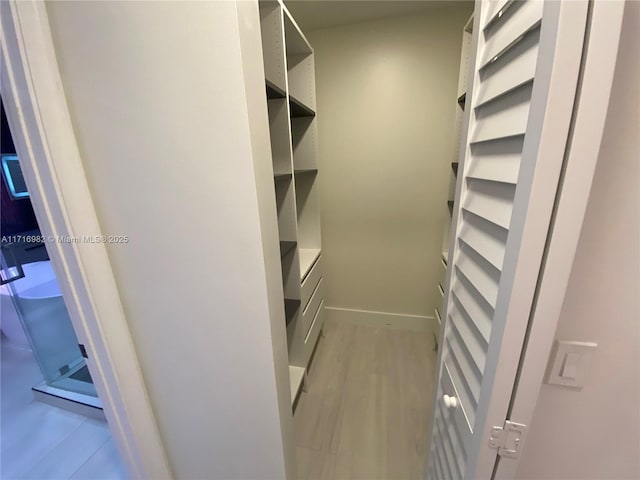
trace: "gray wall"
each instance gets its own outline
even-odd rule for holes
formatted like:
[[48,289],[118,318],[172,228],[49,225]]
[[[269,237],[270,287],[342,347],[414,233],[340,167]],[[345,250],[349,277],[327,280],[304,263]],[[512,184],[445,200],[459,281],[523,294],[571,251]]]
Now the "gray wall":
[[556,335],[557,339],[591,341],[599,343],[584,388],[580,391],[543,384],[516,477],[526,479],[635,479],[640,478],[640,215],[640,63],[637,48],[640,43],[640,2],[630,1],[626,3],[620,49],[603,141],[581,236]]
[[462,29],[472,11],[467,3],[455,6],[432,9],[425,13],[317,30],[307,33],[316,55],[317,100],[321,179],[322,241],[327,306],[416,315],[433,316],[434,307],[441,302],[436,288],[444,222],[451,221],[445,206],[453,151],[453,131]]

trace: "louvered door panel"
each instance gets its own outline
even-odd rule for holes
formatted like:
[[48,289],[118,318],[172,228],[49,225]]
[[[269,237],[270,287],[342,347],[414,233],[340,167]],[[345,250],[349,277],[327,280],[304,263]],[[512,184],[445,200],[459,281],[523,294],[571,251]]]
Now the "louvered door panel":
[[527,33],[539,27],[542,17],[544,2],[535,0],[528,0],[526,1],[516,1],[511,3],[502,16],[483,29],[483,35],[486,40],[483,42],[481,54],[477,57],[481,59],[478,64],[481,70],[490,63],[495,61],[513,47]]
[[478,91],[477,101],[480,106],[524,84],[533,80],[535,73],[535,60],[538,54],[539,36],[540,31],[537,29],[526,36],[503,55],[494,62],[489,64],[481,73],[483,81]]
[[[531,176],[522,178],[524,153],[531,130],[532,104],[535,99],[539,61],[544,52],[541,48],[544,2],[533,0],[521,1],[502,0],[480,2],[481,10],[474,24],[475,50],[472,92],[467,92],[468,124],[460,161],[455,234],[450,243],[449,269],[441,338],[438,393],[435,402],[430,457],[427,475],[433,480],[443,478],[472,478],[477,465],[467,465],[474,442],[487,442],[474,436],[481,413],[483,392],[493,343],[501,299],[510,293],[511,286],[503,278],[505,263],[509,252],[520,247],[511,240],[514,211],[523,212],[516,205],[519,188],[531,182]],[[445,396],[456,397],[457,405],[445,400]],[[547,34],[554,38],[553,21]]]
[[508,232],[507,230],[492,223],[481,217],[469,212],[463,212],[464,222],[460,231],[460,240],[473,249],[497,269],[501,270],[504,258],[504,245],[505,247]]
[[474,157],[474,161],[469,167],[466,173],[467,178],[472,178],[482,180],[487,180],[512,184],[516,184],[519,172],[521,151],[522,152],[524,135],[503,139],[498,142],[488,142],[475,144],[471,146],[472,153]]
[[515,189],[515,185],[490,181],[484,181],[469,177],[467,181],[467,194],[463,200],[461,198],[462,208],[503,228],[508,229],[511,218]]

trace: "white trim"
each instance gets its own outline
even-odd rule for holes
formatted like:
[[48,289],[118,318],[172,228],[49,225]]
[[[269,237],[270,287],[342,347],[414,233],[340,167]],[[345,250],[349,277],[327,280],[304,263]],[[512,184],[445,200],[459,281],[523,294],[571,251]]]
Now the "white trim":
[[327,316],[326,319],[337,322],[342,322],[374,327],[381,327],[399,330],[403,330],[423,332],[433,332],[435,319],[431,316],[427,316],[407,314],[392,313],[326,306],[325,311]]
[[[624,2],[593,2],[593,7],[582,77],[572,133],[565,162],[565,174],[558,200],[535,305],[531,316],[529,333],[509,416],[511,420],[529,425],[532,421],[566,291],[586,210],[602,139],[613,80],[622,24]],[[518,463],[518,459],[500,458],[495,474],[495,478],[515,478]],[[526,448],[526,434],[520,442],[520,449]]]
[[[0,2],[2,61],[1,90],[9,123],[34,208],[42,233],[47,236],[72,237],[101,234],[69,115],[50,30],[45,3],[32,1]],[[65,243],[48,243],[47,249],[60,284],[76,334],[89,353],[88,365],[97,390],[102,401],[113,439],[132,478],[171,478],[172,474],[148,396],[105,247],[101,244]]]

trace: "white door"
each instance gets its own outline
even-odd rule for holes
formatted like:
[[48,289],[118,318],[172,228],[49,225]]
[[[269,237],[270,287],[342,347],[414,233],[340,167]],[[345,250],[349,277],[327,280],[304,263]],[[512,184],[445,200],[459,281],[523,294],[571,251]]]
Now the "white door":
[[[571,122],[582,54],[588,6],[586,1],[564,2],[481,0],[476,2],[473,47],[475,58],[471,65],[466,110],[467,133],[461,154],[449,257],[449,266],[438,365],[437,393],[434,397],[427,479],[491,478],[498,453],[496,441],[490,442],[493,427],[503,427],[512,392],[550,223]],[[509,455],[518,435],[515,431],[501,454]]]

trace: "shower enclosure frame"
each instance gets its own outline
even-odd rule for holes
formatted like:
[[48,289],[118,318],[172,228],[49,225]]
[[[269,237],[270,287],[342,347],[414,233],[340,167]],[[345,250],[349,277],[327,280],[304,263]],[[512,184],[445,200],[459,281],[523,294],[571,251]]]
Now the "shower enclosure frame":
[[[79,231],[84,235],[99,236],[101,232],[87,182],[66,103],[48,20],[45,3],[32,1],[18,2],[0,2],[0,45],[2,53],[0,88],[10,126],[42,234],[59,238],[72,238]],[[116,445],[132,478],[172,478],[172,474],[149,399],[104,244],[93,244],[54,242],[47,246],[77,337],[88,353],[87,361]]]

